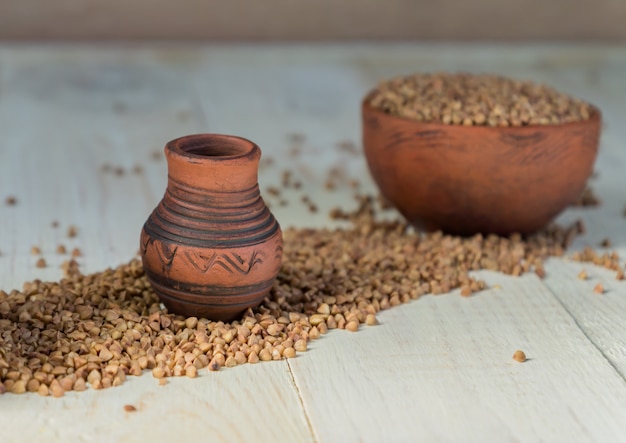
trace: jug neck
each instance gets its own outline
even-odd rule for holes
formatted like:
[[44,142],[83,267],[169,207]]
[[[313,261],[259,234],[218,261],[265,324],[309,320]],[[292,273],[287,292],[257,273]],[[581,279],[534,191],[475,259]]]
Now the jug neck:
[[260,148],[254,143],[246,139],[236,136],[217,134],[196,134],[177,138],[167,143],[165,147],[165,154],[168,165],[168,176],[170,180],[189,187],[214,192],[236,192],[250,189],[257,186],[258,176],[258,165],[261,154]]

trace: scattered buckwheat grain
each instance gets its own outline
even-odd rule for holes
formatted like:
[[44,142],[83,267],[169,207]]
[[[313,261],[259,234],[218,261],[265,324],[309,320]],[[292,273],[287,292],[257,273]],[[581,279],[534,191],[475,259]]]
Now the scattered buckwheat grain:
[[351,332],[357,332],[359,327],[359,323],[356,321],[350,321],[345,325],[345,329]]
[[211,371],[219,371],[221,367],[221,366],[217,361],[213,360],[209,363],[208,368]]
[[[173,376],[191,376],[200,369],[214,371],[239,365],[292,357],[307,351],[309,343],[333,329],[358,330],[361,324],[377,324],[376,313],[428,294],[445,293],[458,288],[473,293],[485,289],[485,284],[469,276],[473,270],[488,269],[515,275],[533,271],[549,256],[562,256],[567,245],[580,230],[578,225],[568,229],[553,227],[529,238],[488,236],[464,238],[435,233],[418,233],[401,221],[376,222],[377,205],[374,197],[360,196],[355,212],[334,211],[334,216],[352,222],[351,227],[339,229],[285,229],[283,266],[266,300],[256,309],[245,312],[239,320],[227,323],[192,317],[186,318],[165,312],[145,276],[139,258],[113,269],[86,275],[82,274],[73,258],[63,264],[64,278],[56,282],[26,282],[20,290],[0,291],[0,385],[10,392],[18,379],[24,380],[26,393],[36,388],[39,394],[58,396],[69,390],[103,389],[121,385],[129,375],[138,376],[149,370],[158,381]],[[590,253],[583,251],[578,259],[588,259]],[[24,378],[18,377],[22,368],[25,372]]]
[[593,289],[594,293],[598,294],[602,294],[605,292],[604,285],[603,287],[602,283],[597,283],[594,287]]
[[67,235],[69,238],[73,238],[77,236],[78,234],[78,229],[76,226],[72,225],[68,226]]
[[50,391],[53,397],[59,398],[60,397],[64,396],[65,392],[65,391],[61,386],[58,380],[59,379],[53,379],[50,384]]
[[461,287],[460,295],[464,297],[468,297],[471,296],[473,291],[472,290],[470,285],[466,284]]
[[576,207],[596,207],[600,205],[601,201],[595,194],[592,188],[588,184],[585,188],[577,200],[573,202],[571,206]]
[[572,254],[572,258],[574,261],[586,263],[591,263],[619,273],[623,273],[623,269],[620,260],[619,256],[615,251],[611,252],[605,252],[600,254],[588,247],[583,250]]
[[38,395],[43,396],[48,396],[50,395],[50,391],[48,386],[44,384],[40,384],[40,385],[37,391]]
[[286,137],[290,145],[299,145],[304,143],[306,139],[305,135],[301,133],[289,133]]
[[278,197],[281,193],[279,188],[273,186],[269,186],[266,190],[267,194]]
[[291,158],[296,158],[300,156],[301,152],[301,147],[296,145],[297,146],[293,146],[289,149],[288,156]]
[[296,351],[293,347],[289,347],[284,350],[282,355],[286,358],[295,358],[296,356]]
[[513,355],[513,359],[518,362],[525,362],[527,358],[524,352],[520,350],[516,350],[514,354]]
[[45,259],[43,258],[39,258],[35,264],[37,268],[43,268],[47,267],[47,263]]
[[536,264],[535,267],[535,274],[541,279],[545,278],[546,274],[544,267],[540,264]]
[[375,314],[367,314],[365,323],[369,326],[377,325],[379,323],[377,319]]
[[361,152],[355,143],[349,140],[345,140],[337,143],[336,146],[339,150],[355,156],[360,154]]
[[15,394],[22,394],[26,392],[26,383],[25,381],[20,379],[15,381],[11,388],[11,392]]
[[195,378],[197,375],[197,369],[195,366],[191,365],[190,366],[186,368],[185,373],[186,376],[190,378]]

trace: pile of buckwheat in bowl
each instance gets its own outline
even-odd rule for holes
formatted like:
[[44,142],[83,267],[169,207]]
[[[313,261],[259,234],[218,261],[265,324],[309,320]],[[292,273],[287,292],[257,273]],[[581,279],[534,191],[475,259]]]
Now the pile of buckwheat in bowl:
[[570,123],[588,119],[594,113],[591,105],[545,85],[491,74],[441,73],[420,73],[394,78],[380,83],[368,100],[370,105],[392,115],[425,122],[436,122],[451,125],[484,126],[516,126]]

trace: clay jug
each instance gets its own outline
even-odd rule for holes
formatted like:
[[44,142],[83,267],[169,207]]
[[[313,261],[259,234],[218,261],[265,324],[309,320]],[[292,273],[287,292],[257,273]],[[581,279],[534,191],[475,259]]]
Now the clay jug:
[[258,306],[269,291],[281,267],[282,255],[282,233],[279,225],[261,197],[257,181],[258,165],[261,154],[260,148],[251,141],[235,136],[212,134],[199,134],[178,138],[166,144],[165,151],[168,168],[168,182],[164,197],[145,223],[141,233],[140,250],[145,272],[154,290],[170,312],[184,315],[224,321],[236,319],[248,308]]

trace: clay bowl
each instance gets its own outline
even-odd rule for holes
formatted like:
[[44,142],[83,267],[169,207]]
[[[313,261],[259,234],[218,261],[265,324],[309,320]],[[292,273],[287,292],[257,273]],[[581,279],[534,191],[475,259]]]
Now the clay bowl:
[[370,172],[382,193],[413,226],[426,231],[441,230],[449,234],[470,235],[477,233],[507,235],[513,233],[530,234],[544,227],[580,196],[591,173],[597,155],[601,125],[601,112],[595,107],[591,118],[580,122],[551,125],[533,125],[518,127],[463,126],[420,122],[387,114],[370,106],[368,94],[362,102],[362,124],[364,149]]

